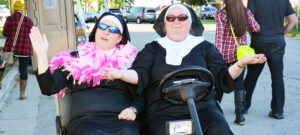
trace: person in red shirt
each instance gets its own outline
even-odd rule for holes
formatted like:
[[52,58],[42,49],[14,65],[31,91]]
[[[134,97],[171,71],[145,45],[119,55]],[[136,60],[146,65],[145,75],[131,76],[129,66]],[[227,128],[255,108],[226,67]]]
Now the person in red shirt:
[[[241,45],[247,45],[247,41],[246,34],[248,27],[251,32],[256,32],[260,31],[260,26],[255,20],[253,15],[249,9],[245,8],[241,0],[224,0],[225,7],[216,14],[216,27],[215,46],[223,56],[225,63],[229,66],[233,64],[237,61],[237,48]],[[243,84],[243,77],[244,71],[236,80],[238,88],[235,92],[234,100],[235,102],[235,108],[236,118],[234,122],[237,124],[242,125],[244,124],[245,119],[242,112],[244,110],[245,92]],[[224,93],[216,89],[215,99],[221,102],[223,94]],[[230,22],[233,30],[236,37],[233,34],[230,27]]]
[[[33,24],[32,20],[28,17],[24,15],[24,17],[15,46],[13,49],[14,56],[19,58],[19,62],[20,82],[20,98],[21,100],[26,99],[25,92],[26,87],[28,78],[27,67],[31,58],[32,54],[33,54],[31,42],[29,36],[30,31],[33,25]],[[4,52],[9,52],[11,51],[14,39],[19,23],[19,22],[24,10],[24,4],[20,1],[18,0],[13,4],[14,14],[10,15],[6,20],[2,33],[6,38],[5,45],[3,49]],[[5,69],[0,70],[0,77],[2,75]],[[2,80],[2,76],[1,78],[0,80]]]

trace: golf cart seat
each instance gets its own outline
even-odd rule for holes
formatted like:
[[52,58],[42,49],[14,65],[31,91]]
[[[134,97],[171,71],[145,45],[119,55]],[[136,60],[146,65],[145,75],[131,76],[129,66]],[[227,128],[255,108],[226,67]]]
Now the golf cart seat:
[[68,123],[70,119],[71,103],[71,95],[70,91],[66,90],[65,96],[63,98],[59,98],[56,96],[55,95],[56,112],[56,127],[57,135],[67,135],[67,133],[66,128]]

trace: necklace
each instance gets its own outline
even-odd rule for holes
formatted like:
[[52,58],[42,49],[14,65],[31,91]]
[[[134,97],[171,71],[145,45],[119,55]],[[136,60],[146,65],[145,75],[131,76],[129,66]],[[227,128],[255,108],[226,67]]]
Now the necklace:
[[67,79],[72,76],[74,80],[74,85],[77,80],[79,85],[83,82],[87,82],[88,84],[93,80],[93,87],[99,84],[102,79],[102,75],[106,75],[106,71],[101,70],[102,67],[109,68],[115,68],[120,70],[127,69],[132,66],[132,64],[136,56],[137,52],[135,47],[131,45],[128,40],[127,45],[118,45],[111,51],[104,51],[97,48],[96,43],[92,42],[87,42],[83,44],[79,45],[78,53],[81,55],[78,57],[72,56],[70,51],[65,51],[56,55],[51,59],[50,64],[50,70],[53,74],[55,70],[63,66],[64,70],[69,72]]

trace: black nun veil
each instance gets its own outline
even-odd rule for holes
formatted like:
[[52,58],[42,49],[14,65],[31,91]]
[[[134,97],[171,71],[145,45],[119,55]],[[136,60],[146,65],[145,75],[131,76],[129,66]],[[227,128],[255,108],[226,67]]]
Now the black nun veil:
[[129,41],[131,40],[130,38],[129,31],[127,25],[124,20],[124,19],[111,13],[107,12],[103,14],[99,17],[99,18],[94,26],[94,29],[93,27],[92,31],[89,36],[89,42],[95,42],[95,37],[96,31],[100,22],[101,19],[105,16],[109,15],[113,16],[117,18],[121,24],[123,28],[122,39],[120,42],[120,44],[126,44],[128,40]]
[[[188,9],[191,15],[191,18],[192,22],[191,27],[190,34],[194,36],[202,36],[202,34],[204,30],[204,28],[202,24],[196,14],[194,10],[190,7],[182,4],[184,6]],[[165,29],[164,18],[167,11],[169,7],[173,5],[170,5],[170,6],[164,9],[160,14],[159,16],[155,21],[153,27],[156,32],[162,37],[164,37],[166,34]]]

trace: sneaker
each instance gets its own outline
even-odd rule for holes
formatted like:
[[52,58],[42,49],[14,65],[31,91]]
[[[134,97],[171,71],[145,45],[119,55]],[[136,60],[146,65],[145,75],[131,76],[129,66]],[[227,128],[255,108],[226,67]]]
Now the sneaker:
[[269,112],[269,117],[277,119],[284,119],[284,117],[283,113],[275,113],[272,111]]
[[244,125],[245,123],[245,119],[242,114],[237,116],[236,117],[236,118],[234,122],[235,123],[239,125]]

